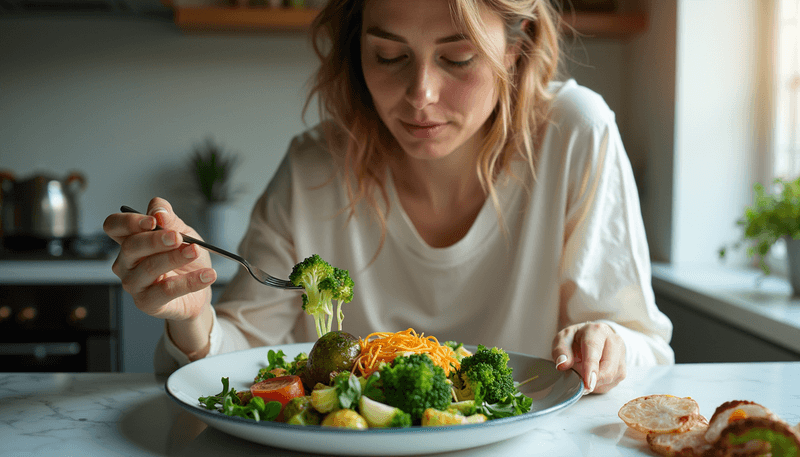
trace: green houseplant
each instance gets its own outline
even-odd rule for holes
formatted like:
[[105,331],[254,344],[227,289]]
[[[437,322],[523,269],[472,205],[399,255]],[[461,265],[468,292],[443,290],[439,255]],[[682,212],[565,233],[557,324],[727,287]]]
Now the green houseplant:
[[233,176],[241,161],[239,153],[230,151],[209,136],[202,142],[194,145],[187,161],[187,169],[192,187],[196,193],[198,200],[198,229],[207,241],[228,249],[233,248],[230,244],[230,234],[226,235],[226,226],[232,215],[232,205],[242,188],[233,184]]
[[[773,245],[782,238],[786,241],[790,280],[796,295],[800,294],[800,178],[793,180],[786,180],[778,178],[773,181],[778,191],[770,194],[761,183],[754,184],[755,198],[753,204],[745,208],[743,217],[736,222],[743,227],[743,238],[732,246],[736,249],[746,244],[748,257],[758,256],[759,264],[765,274],[770,274],[770,269],[765,260]],[[721,248],[720,253],[721,258],[725,256],[726,248]]]
[[236,153],[228,151],[211,137],[207,137],[204,142],[194,146],[188,161],[188,166],[194,187],[205,204],[224,203],[229,203],[233,201],[238,190],[232,186],[232,176],[240,162],[240,156]]

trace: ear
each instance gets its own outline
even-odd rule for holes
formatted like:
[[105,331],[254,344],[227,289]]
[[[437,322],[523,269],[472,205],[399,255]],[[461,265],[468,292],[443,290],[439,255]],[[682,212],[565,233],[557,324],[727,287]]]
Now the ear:
[[[508,44],[505,56],[505,67],[509,70],[514,66],[519,56],[521,49],[520,40],[519,38],[513,43]],[[528,26],[530,21],[528,19],[524,19],[520,25],[521,30],[525,31]]]

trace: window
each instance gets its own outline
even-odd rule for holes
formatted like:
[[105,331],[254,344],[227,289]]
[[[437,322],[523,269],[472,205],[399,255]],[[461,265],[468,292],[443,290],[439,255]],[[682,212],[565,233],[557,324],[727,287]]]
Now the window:
[[777,6],[777,49],[775,74],[776,78],[775,97],[775,120],[773,144],[774,144],[772,171],[772,176],[787,179],[793,179],[800,176],[800,0],[779,0]]

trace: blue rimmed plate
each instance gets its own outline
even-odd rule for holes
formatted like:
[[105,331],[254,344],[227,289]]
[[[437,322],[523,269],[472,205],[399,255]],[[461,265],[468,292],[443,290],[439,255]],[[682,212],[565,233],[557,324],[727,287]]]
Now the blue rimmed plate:
[[[313,343],[302,343],[249,349],[205,358],[184,366],[170,375],[166,383],[166,393],[181,406],[211,427],[248,441],[291,450],[332,455],[376,455],[376,451],[385,455],[416,455],[461,450],[498,442],[524,433],[538,426],[551,414],[564,409],[578,401],[584,392],[580,376],[572,370],[564,372],[556,370],[552,361],[511,352],[509,365],[513,370],[515,380],[520,382],[535,377],[519,389],[534,400],[531,411],[523,415],[489,421],[480,424],[440,427],[413,427],[401,429],[371,429],[362,431],[318,426],[298,426],[275,422],[255,421],[207,410],[198,402],[198,397],[216,394],[221,390],[221,377],[229,377],[231,386],[237,390],[248,390],[253,378],[260,368],[267,364],[267,354],[270,349],[283,351],[289,359],[301,352],[310,352]],[[473,351],[477,348],[466,346]]]

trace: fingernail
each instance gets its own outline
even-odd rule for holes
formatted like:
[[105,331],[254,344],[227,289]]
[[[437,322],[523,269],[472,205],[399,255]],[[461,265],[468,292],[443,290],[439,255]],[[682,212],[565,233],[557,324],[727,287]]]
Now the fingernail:
[[152,210],[152,214],[150,214],[156,218],[156,222],[158,223],[158,219],[156,216],[161,213],[161,223],[164,224],[165,222],[165,217],[169,214],[165,209],[161,207],[157,207]]
[[567,362],[567,356],[563,354],[556,359],[556,369],[557,369],[563,364]]
[[193,245],[188,245],[183,251],[183,256],[187,259],[194,259],[197,255],[197,253]]
[[596,386],[597,379],[597,375],[596,372],[591,372],[589,376],[589,393],[593,392]]
[[162,236],[162,242],[163,242],[165,246],[173,246],[178,243],[177,242],[177,235],[173,232],[165,232]]
[[204,283],[208,283],[212,281],[214,279],[213,270],[214,269],[210,269],[203,271],[200,276],[200,280]]
[[139,224],[142,229],[147,230],[151,230],[155,228],[155,221],[153,218],[149,217],[148,218],[144,218],[140,220]]

